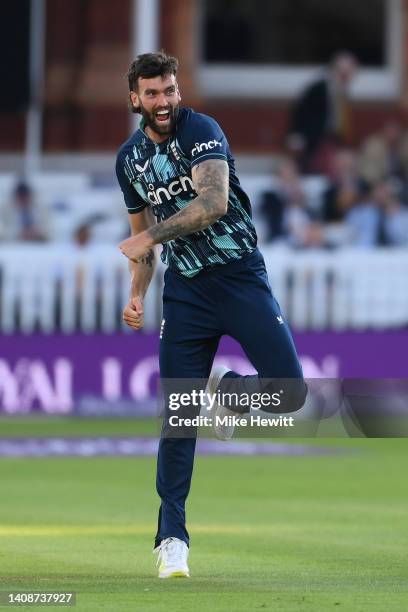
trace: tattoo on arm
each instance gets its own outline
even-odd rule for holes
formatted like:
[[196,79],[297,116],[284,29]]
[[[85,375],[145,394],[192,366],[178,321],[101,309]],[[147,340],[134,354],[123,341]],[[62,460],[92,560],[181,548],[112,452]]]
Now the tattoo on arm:
[[147,290],[153,276],[156,261],[155,260],[155,254],[152,248],[145,256],[140,258],[137,262],[133,261],[129,261],[129,268],[131,275],[131,296],[144,296]]
[[227,213],[229,181],[229,170],[227,162],[222,160],[208,160],[194,167],[192,173],[194,187],[198,195],[193,201],[180,211],[168,219],[146,230],[155,244],[166,242],[206,228]]
[[150,268],[152,268],[154,263],[154,251],[151,249],[146,255],[138,259],[135,263],[140,263],[144,264]]

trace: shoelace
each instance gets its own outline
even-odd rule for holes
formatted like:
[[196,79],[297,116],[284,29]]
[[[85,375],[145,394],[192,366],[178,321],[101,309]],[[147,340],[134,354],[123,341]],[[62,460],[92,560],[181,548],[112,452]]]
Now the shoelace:
[[182,544],[178,545],[173,538],[168,538],[162,541],[160,545],[153,550],[153,553],[158,552],[158,557],[156,565],[157,567],[163,559],[166,563],[168,560],[170,564],[182,563]]

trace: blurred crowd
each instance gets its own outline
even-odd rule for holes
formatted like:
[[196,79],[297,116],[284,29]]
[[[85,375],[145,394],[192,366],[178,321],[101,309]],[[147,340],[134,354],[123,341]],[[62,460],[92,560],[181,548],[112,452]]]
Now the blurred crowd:
[[[266,225],[266,240],[284,242],[296,248],[354,246],[363,247],[408,245],[408,132],[398,120],[391,118],[355,150],[351,146],[353,131],[350,109],[350,87],[358,69],[358,61],[349,53],[343,52],[336,55],[324,75],[307,87],[295,104],[292,111],[286,146],[286,156],[280,160],[273,190],[263,194],[260,211]],[[309,174],[322,176],[325,186],[312,207],[302,177]]]
[[6,241],[41,242],[48,240],[49,236],[49,217],[47,209],[35,196],[33,191],[27,181],[19,180],[7,200],[3,205],[1,209],[0,230],[0,238]]
[[59,190],[53,187],[51,193],[44,188],[36,189],[26,178],[20,178],[11,189],[2,193],[0,197],[0,241],[11,243],[17,242],[31,244],[53,242],[83,249],[93,245],[100,245],[104,243],[118,243],[128,235],[128,226],[125,210],[117,189],[110,184],[105,188],[101,186],[85,186],[79,192],[74,189],[72,193],[66,195],[63,188]]
[[265,238],[267,242],[283,242],[297,248],[317,247],[330,248],[345,246],[370,247],[381,246],[408,246],[408,201],[407,196],[408,174],[408,156],[397,155],[393,145],[388,151],[384,146],[390,134],[398,135],[398,141],[406,147],[408,142],[400,127],[393,123],[385,126],[382,135],[371,137],[359,151],[341,147],[333,156],[331,173],[326,176],[326,185],[319,196],[318,203],[310,204],[310,199],[296,161],[288,157],[280,161],[273,189],[262,194],[260,212],[266,227]]
[[[254,201],[253,206],[262,225],[260,234],[265,242],[283,243],[294,248],[337,248],[343,246],[371,247],[380,246],[408,246],[408,131],[398,119],[391,117],[357,148],[353,147],[353,129],[350,105],[350,88],[358,71],[358,62],[351,53],[342,52],[337,54],[322,75],[304,90],[292,108],[284,152],[279,156],[272,182],[273,187],[262,194],[259,201]],[[45,204],[27,180],[18,180],[6,202],[0,202],[0,240],[27,242],[64,241],[82,249],[96,242],[119,243],[129,232],[125,209],[120,194],[112,195],[113,186],[103,194],[101,188],[82,192],[82,201],[68,203],[64,198]],[[307,178],[311,176],[320,178],[318,194],[312,197],[307,187]],[[105,206],[100,205],[105,194]]]

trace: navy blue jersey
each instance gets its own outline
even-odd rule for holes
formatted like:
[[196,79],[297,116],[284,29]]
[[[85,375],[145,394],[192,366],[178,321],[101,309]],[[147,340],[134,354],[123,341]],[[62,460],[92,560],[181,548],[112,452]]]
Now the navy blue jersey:
[[116,168],[117,176],[129,214],[136,214],[149,205],[158,222],[168,219],[191,202],[197,195],[194,189],[191,172],[195,165],[211,159],[227,160],[229,168],[229,193],[227,214],[205,229],[168,242],[163,246],[162,259],[170,268],[188,277],[194,276],[203,269],[238,259],[254,250],[257,242],[256,233],[252,222],[249,198],[242,189],[235,172],[234,161],[226,138],[216,120],[187,108],[181,108],[177,118],[174,134],[162,143],[155,143],[144,132],[143,125],[122,145],[117,155]]

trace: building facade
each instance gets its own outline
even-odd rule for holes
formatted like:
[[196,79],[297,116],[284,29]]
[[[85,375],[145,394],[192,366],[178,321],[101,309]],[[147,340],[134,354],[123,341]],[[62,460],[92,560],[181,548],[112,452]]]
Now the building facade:
[[[299,14],[291,14],[285,7],[288,3],[238,0],[234,4],[209,0],[151,0],[156,6],[158,17],[155,27],[158,46],[180,58],[179,81],[184,104],[213,115],[222,123],[235,152],[268,154],[280,149],[284,141],[291,105],[301,89],[327,61],[332,51],[343,43],[363,59],[352,106],[355,145],[390,117],[406,121],[408,106],[408,0],[369,0],[374,9],[368,13],[365,6],[355,10],[349,0],[322,3],[311,16],[307,0],[299,3]],[[143,19],[143,0],[121,0],[119,4],[106,0],[45,0],[44,85],[41,95],[42,107],[42,141],[44,153],[110,152],[126,138],[131,128],[131,118],[127,108],[127,85],[125,73],[137,47],[135,19]],[[27,95],[13,106],[0,109],[0,152],[22,152],[25,148]],[[330,4],[331,15],[324,13],[324,4]],[[353,36],[353,32],[364,32],[364,36]]]

